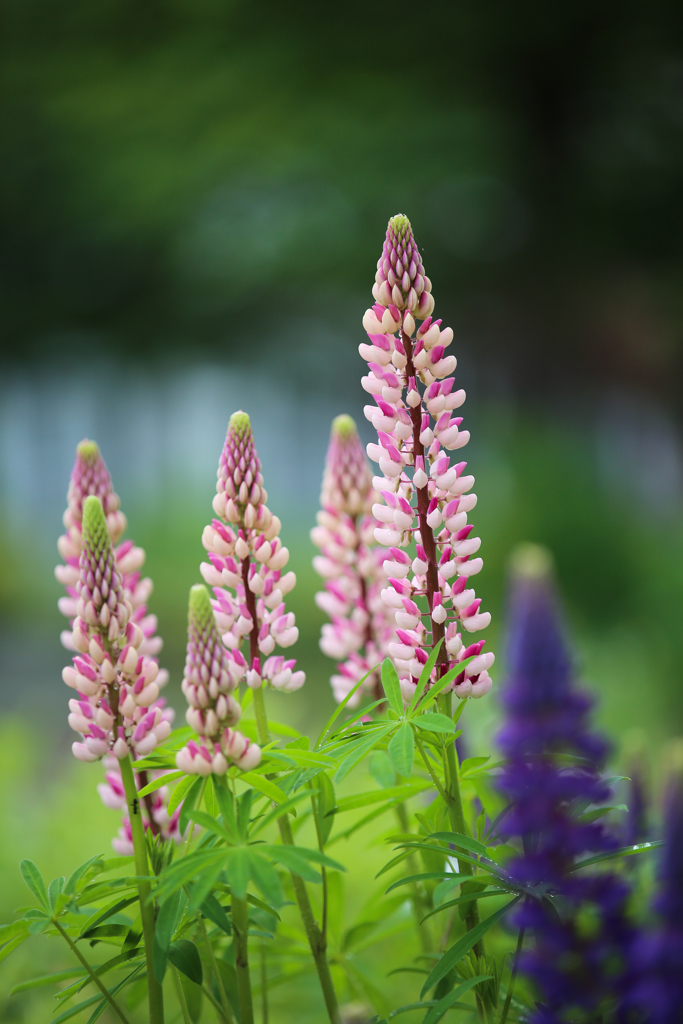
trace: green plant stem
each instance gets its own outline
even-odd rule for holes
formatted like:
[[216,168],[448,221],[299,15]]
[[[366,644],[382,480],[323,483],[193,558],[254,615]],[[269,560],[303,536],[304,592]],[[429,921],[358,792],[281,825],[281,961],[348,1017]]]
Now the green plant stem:
[[222,979],[204,920],[199,913],[199,921],[204,941],[209,957],[219,993],[224,1015],[229,1024],[232,1024],[232,1015],[229,1003]]
[[[338,1002],[331,975],[327,954],[326,940],[315,920],[309,896],[303,878],[291,872],[293,888],[316,968],[328,1015],[331,1024],[341,1024]],[[253,690],[255,713],[259,738],[259,742],[264,745],[270,742],[270,736],[262,687]],[[277,820],[282,842],[287,845],[295,845],[288,815],[285,814]]]
[[[423,953],[431,951],[432,944],[431,939],[431,931],[422,920],[429,908],[421,892],[418,882],[411,883],[413,913]],[[405,834],[409,832],[409,823],[405,803],[401,802],[395,808],[401,831]],[[411,875],[418,873],[418,864],[415,856],[412,852],[407,859],[408,870]]]
[[144,828],[131,760],[129,756],[119,761],[126,799],[134,848],[134,856],[136,873],[139,879],[138,888],[148,982],[149,1019],[151,1024],[164,1024],[163,990],[154,973],[153,956],[153,949],[155,926],[155,914],[150,883],[146,878],[149,873],[149,869]]
[[[183,850],[181,856],[183,857],[189,854],[192,841],[196,832],[200,830],[198,826],[193,822],[191,822],[187,838],[183,845]],[[198,798],[195,804],[196,809],[201,809],[201,805],[206,787],[207,779],[205,777],[200,788]]]
[[227,1023],[225,1024],[232,1024],[225,1015],[223,1008],[213,995],[207,985],[203,984],[201,987],[204,994],[211,1003],[221,1019]]
[[519,964],[519,960],[523,945],[525,933],[525,929],[523,927],[519,932],[513,963],[510,981],[504,1005],[501,1013],[500,1024],[505,1024],[511,1003],[515,983]]
[[79,950],[57,919],[53,918],[53,923],[59,932],[65,940],[74,954],[87,972],[91,979],[100,990],[116,1014],[124,1024],[129,1024],[128,1020],[119,1007],[106,987]]
[[[321,934],[325,944],[327,940],[328,896],[327,872],[325,866],[321,865],[322,889],[322,905]],[[324,854],[324,845],[323,841],[317,795],[312,782],[308,783],[311,790],[311,801],[312,813],[315,825],[319,851]]]
[[177,969],[173,965],[171,969],[178,1000],[181,1008],[183,1020],[183,1024],[192,1024],[188,1009],[184,991],[182,987],[182,983]]
[[235,936],[236,969],[240,1011],[241,1024],[253,1024],[254,1020],[248,954],[248,907],[246,899],[239,899],[232,894],[232,919]]
[[265,945],[261,942],[260,951],[261,994],[262,1019],[261,1024],[268,1024],[269,1009],[268,1006],[268,990],[267,967]]

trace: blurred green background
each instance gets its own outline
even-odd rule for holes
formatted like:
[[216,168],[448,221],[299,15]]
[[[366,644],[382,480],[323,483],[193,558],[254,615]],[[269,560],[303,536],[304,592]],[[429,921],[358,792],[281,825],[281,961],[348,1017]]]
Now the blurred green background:
[[[355,415],[367,441],[357,348],[387,219],[400,210],[410,216],[442,317],[454,327],[458,385],[467,389],[468,462],[477,479],[476,526],[486,564],[477,589],[495,618],[486,643],[499,654],[494,683],[504,680],[505,564],[513,544],[530,539],[553,549],[582,675],[599,699],[597,717],[614,741],[617,765],[638,728],[657,778],[670,740],[682,732],[683,488],[683,12],[673,1],[392,5],[156,0],[152,3],[10,0],[3,11],[0,113],[0,675],[2,806],[0,916],[5,921],[24,900],[16,864],[29,855],[51,876],[108,847],[118,817],[98,804],[99,771],[70,758],[53,564],[75,444],[85,435],[99,441],[130,523],[128,535],[146,547],[173,702],[179,710],[186,594],[197,575],[220,450],[229,414],[241,406],[252,414],[271,506],[281,516],[299,583],[290,601],[302,634],[295,654],[309,676],[304,692],[273,700],[276,715],[311,733],[330,711],[329,665],[316,647],[320,626],[307,532],[314,518],[329,421],[342,410]],[[48,1020],[51,993],[8,997],[12,983],[68,960],[39,937],[0,967],[0,1019],[25,1022]],[[497,713],[495,693],[468,710],[466,741],[472,753],[489,751]],[[315,989],[294,985],[280,997],[274,1022],[318,1019]],[[384,973],[413,941],[388,941],[366,964],[386,991]],[[349,882],[357,906],[375,889],[358,860]]]

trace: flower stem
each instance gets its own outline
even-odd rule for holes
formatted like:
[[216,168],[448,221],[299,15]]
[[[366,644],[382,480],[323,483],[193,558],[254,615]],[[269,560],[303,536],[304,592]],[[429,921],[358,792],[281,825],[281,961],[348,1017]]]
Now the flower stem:
[[149,1011],[150,1024],[164,1024],[163,990],[154,973],[153,950],[155,923],[154,905],[151,899],[151,886],[146,877],[149,873],[146,843],[138,795],[131,761],[129,755],[119,762],[126,798],[133,842],[136,873],[138,877],[138,890],[147,968]]
[[123,1024],[128,1024],[128,1020],[113,998],[100,978],[93,970],[70,937],[59,922],[59,921],[53,918],[53,923],[68,944],[70,948],[87,972],[91,979],[99,989]]
[[[326,940],[315,920],[309,896],[303,879],[292,872],[291,877],[296,899],[314,960],[328,1015],[331,1024],[341,1024],[338,1003],[327,958]],[[262,686],[253,690],[254,702],[259,741],[263,745],[270,743],[270,738]],[[282,841],[285,845],[295,845],[288,815],[285,814],[277,820]]]
[[183,1020],[183,1024],[192,1024],[188,1009],[186,1000],[178,970],[172,965],[172,974],[176,990],[177,997],[181,1008]]
[[520,956],[523,945],[525,933],[525,929],[521,928],[519,932],[513,963],[510,981],[505,1001],[500,1019],[500,1024],[505,1024],[512,998],[514,986],[518,970]]
[[261,942],[260,953],[261,992],[262,1019],[261,1024],[268,1024],[269,1009],[268,1006],[268,990],[267,967],[265,945]]
[[233,1019],[228,999],[215,956],[204,921],[200,914],[199,919],[204,941],[206,946],[219,993],[222,1007],[222,1011],[227,1021],[231,1024]]
[[[419,883],[413,882],[410,887],[412,895],[411,900],[417,929],[423,953],[431,952],[431,933],[426,923],[421,922],[427,912],[427,906],[420,890]],[[403,833],[409,833],[409,823],[405,803],[401,802],[395,807],[400,828]],[[418,866],[415,856],[412,852],[407,859],[409,874],[418,874]]]
[[248,954],[248,907],[246,898],[240,899],[232,894],[232,919],[235,936],[235,957],[241,1024],[253,1024],[254,1020]]

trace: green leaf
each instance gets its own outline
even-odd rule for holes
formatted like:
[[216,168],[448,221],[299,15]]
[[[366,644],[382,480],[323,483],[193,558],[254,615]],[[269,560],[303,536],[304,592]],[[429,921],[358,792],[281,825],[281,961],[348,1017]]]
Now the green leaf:
[[450,670],[442,677],[436,681],[419,706],[418,710],[422,711],[433,701],[437,698],[442,691],[455,679],[474,658],[474,656],[465,659]]
[[166,785],[183,777],[184,773],[181,771],[175,771],[177,772],[168,773],[155,779],[138,792],[138,796],[141,798],[152,793]]
[[94,928],[132,904],[138,901],[139,897],[137,893],[135,895],[124,899],[117,898],[98,911],[86,921],[78,937],[89,938]]
[[[395,882],[385,891],[385,895],[397,888],[415,881],[440,880],[453,877],[453,873],[439,872],[426,872],[412,875],[403,878]],[[465,876],[469,878],[470,876]]]
[[305,790],[289,798],[285,803],[278,805],[271,809],[267,814],[255,821],[250,831],[251,839],[265,828],[274,820],[279,818],[301,801],[309,799],[311,791]]
[[168,958],[174,966],[196,984],[201,985],[203,981],[203,972],[199,953],[194,943],[186,939],[180,939],[170,945]]
[[200,908],[202,914],[224,931],[227,935],[232,935],[232,926],[225,909],[220,903],[216,896],[210,893],[205,899]]
[[59,898],[62,895],[65,883],[65,879],[63,876],[53,879],[48,886],[48,897],[53,914],[64,905],[67,900],[62,900],[59,908],[57,906]]
[[299,875],[307,880],[317,883],[321,881],[321,875],[310,866],[310,862],[321,864],[334,870],[345,871],[344,866],[318,850],[297,846],[265,844],[258,848],[260,852],[265,853],[278,863],[284,864],[292,873]]
[[234,842],[236,837],[221,824],[216,818],[204,811],[194,810],[188,813],[189,819],[200,825],[207,831],[226,840],[230,843]]
[[430,973],[425,982],[420,993],[421,997],[447,974],[474,946],[491,927],[495,924],[517,903],[520,897],[516,897],[498,911],[468,931],[448,950],[444,953]]
[[0,949],[0,961],[4,960],[7,957],[24,941],[29,937],[29,933],[30,925],[27,925],[26,931],[22,934],[16,936],[12,939],[4,944]]
[[413,724],[419,728],[427,730],[431,732],[451,734],[455,733],[455,726],[452,720],[447,716],[439,713],[431,712],[418,715],[413,720]]
[[239,899],[244,899],[251,874],[250,851],[247,847],[239,846],[226,851],[227,857],[227,863],[230,886],[235,897]]
[[185,795],[179,819],[179,832],[184,835],[189,823],[189,814],[194,808],[196,803],[204,789],[207,780],[201,776],[197,776],[187,791]]
[[613,811],[626,812],[629,808],[624,804],[618,805],[604,806],[586,812],[575,819],[583,824],[588,824],[600,819],[600,818]]
[[[269,902],[281,905],[283,901],[282,887],[277,871],[268,859],[258,851],[262,848],[250,848],[250,861],[252,877],[264,896]],[[252,902],[252,896],[248,892],[247,899]],[[254,905],[261,905],[259,901]],[[263,903],[264,908],[268,905]]]
[[219,877],[224,869],[224,863],[220,862],[209,866],[202,871],[194,884],[192,888],[191,897],[187,909],[187,914],[193,916],[202,905],[211,893]]
[[52,1019],[51,1024],[60,1024],[81,1012],[85,1008],[101,1001],[106,1002],[98,991],[98,994],[87,999],[73,1006],[57,1017]]
[[388,755],[397,772],[408,779],[412,771],[414,760],[414,739],[412,727],[408,722],[404,722],[390,741],[388,747]]
[[377,666],[374,666],[361,678],[341,702],[329,718],[320,735],[313,749],[317,750],[321,747],[329,735],[335,722],[348,703],[370,675],[376,670]]
[[282,919],[275,909],[251,893],[247,893],[247,900],[249,903],[273,917],[279,921]]
[[187,793],[196,782],[196,777],[192,775],[188,775],[180,781],[173,789],[168,801],[167,810],[169,816],[172,815]]
[[102,861],[103,855],[96,855],[77,867],[70,876],[64,888],[65,895],[72,895],[75,893],[77,884],[86,873],[90,867],[98,861]]
[[463,996],[480,982],[489,980],[493,977],[489,975],[478,975],[460,984],[438,1001],[425,1018],[423,1024],[438,1024],[447,1011]]
[[462,904],[470,903],[476,900],[491,897],[505,895],[510,890],[498,889],[497,890],[477,893],[471,893],[443,903],[429,911],[422,919],[420,923],[422,923],[434,915],[440,912]]
[[383,660],[381,671],[382,686],[388,702],[391,708],[398,717],[402,718],[404,713],[403,702],[398,674],[395,667],[388,657]]
[[27,886],[48,914],[52,913],[44,880],[38,868],[32,861],[25,859],[20,864],[20,871]]
[[[401,785],[379,790],[373,790],[343,798],[338,801],[334,813],[341,813],[350,810],[389,800],[406,800],[420,792],[431,787],[431,781],[420,779]],[[394,770],[392,765],[392,775]]]
[[253,772],[249,771],[243,773],[239,776],[239,780],[247,783],[264,795],[277,804],[283,804],[288,800],[287,795],[272,781],[264,777]]
[[468,836],[462,834],[451,832],[436,832],[431,834],[428,838],[437,840],[461,847],[473,853],[482,856],[488,857],[488,851],[486,846],[477,840]]
[[420,700],[428,683],[439,653],[440,648],[443,641],[439,640],[433,649],[421,672],[417,686],[408,708],[408,715],[412,717],[411,714]]
[[377,750],[370,757],[369,767],[370,773],[377,783],[384,788],[389,788],[394,786],[396,775],[395,770],[386,752]]
[[636,844],[590,857],[571,866],[568,870],[575,871],[587,866],[604,861],[616,858],[630,856],[649,850],[658,849],[664,845],[664,841],[660,840]]
[[334,814],[336,803],[336,795],[334,786],[326,772],[321,772],[317,777],[317,793],[313,798],[317,803],[318,824],[320,845],[324,848],[327,842],[334,823]]
[[218,850],[196,851],[175,862],[163,871],[159,879],[159,884],[155,894],[157,899],[161,904],[181,888],[196,877],[201,871],[212,864],[225,861],[228,853],[224,847]]
[[159,909],[156,917],[153,950],[153,963],[154,973],[159,983],[163,982],[165,976],[168,952],[175,929],[179,911],[181,894],[179,892],[174,899],[167,900]]
[[11,996],[31,989],[59,983],[61,981],[78,977],[87,977],[83,968],[70,968],[46,975],[41,976],[18,984],[13,987],[10,992]]
[[14,921],[5,925],[0,926],[0,945],[4,944],[17,936],[26,932],[28,928],[28,917],[29,911],[25,917]]
[[351,750],[342,762],[336,772],[334,779],[335,783],[341,782],[349,773],[363,758],[368,753],[377,745],[385,735],[395,727],[393,723],[374,730],[371,735],[365,736],[353,745]]

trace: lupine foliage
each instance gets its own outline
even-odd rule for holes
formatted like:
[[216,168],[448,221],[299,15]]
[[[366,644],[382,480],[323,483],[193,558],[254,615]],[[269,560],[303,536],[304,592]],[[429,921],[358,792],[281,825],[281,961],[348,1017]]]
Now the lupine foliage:
[[[458,1015],[464,1021],[650,1021],[671,1024],[682,1019],[683,789],[678,773],[670,785],[658,892],[646,927],[633,918],[623,858],[662,844],[644,841],[620,848],[610,781],[602,775],[609,747],[589,726],[590,699],[577,686],[545,552],[529,547],[516,555],[510,597],[507,680],[500,693],[505,721],[497,740],[503,759],[457,756],[468,700],[489,693],[494,655],[462,637],[490,624],[469,583],[484,567],[467,516],[475,507],[474,478],[446,454],[468,443],[456,411],[466,396],[454,387],[453,331],[433,318],[435,299],[408,219],[399,214],[389,224],[359,352],[369,365],[362,385],[376,402],[365,409],[379,440],[366,449],[382,474],[373,478],[351,417],[335,418],[324,472],[314,565],[326,583],[316,600],[329,617],[320,647],[340,664],[331,681],[339,705],[317,739],[269,719],[266,695],[272,687],[291,694],[304,686],[305,674],[276,650],[295,645],[299,631],[283,600],[296,584],[267,494],[249,418],[242,410],[232,414],[218,468],[212,520],[200,538],[210,558],[198,568],[207,584],[193,585],[189,599],[187,656],[182,686],[187,724],[172,731],[173,714],[158,696],[166,675],[155,660],[162,644],[146,606],[152,587],[138,575],[145,553],[120,539],[127,525],[97,445],[80,443],[69,491],[58,578],[68,589],[59,606],[71,623],[62,640],[76,654],[62,676],[75,695],[68,704],[78,760],[103,762],[102,800],[126,816],[113,845],[118,857],[97,856],[47,886],[35,864],[24,860],[20,870],[36,904],[0,930],[0,960],[33,935],[54,935],[66,943],[78,966],[19,986],[69,983],[58,989],[56,1023],[87,1012],[89,1024],[105,1013],[123,1021],[267,1021],[269,989],[311,972],[320,986],[320,1019],[351,1020],[342,1003],[362,999],[366,1019],[380,1022],[407,1012],[429,1024]],[[398,826],[385,817],[387,853],[372,903],[351,921],[340,900],[345,858],[360,855],[363,826],[394,810]],[[394,968],[418,976],[414,1003],[393,1007],[382,981],[357,965],[356,956],[394,932],[406,933],[406,959]],[[375,787],[359,793],[355,771],[368,760]],[[281,920],[287,904],[296,907],[299,924]]]

